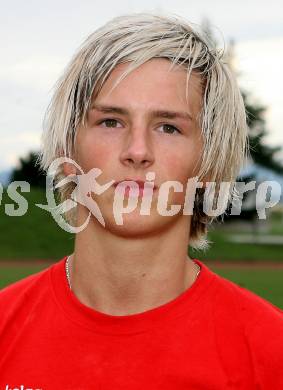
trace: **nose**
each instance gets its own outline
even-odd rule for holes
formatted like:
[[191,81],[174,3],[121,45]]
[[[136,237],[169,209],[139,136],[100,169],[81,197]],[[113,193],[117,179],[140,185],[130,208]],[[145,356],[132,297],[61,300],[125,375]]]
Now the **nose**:
[[147,168],[153,164],[154,158],[152,148],[150,142],[149,136],[146,132],[146,129],[142,129],[140,126],[128,132],[123,149],[120,155],[120,160],[123,165],[134,168]]

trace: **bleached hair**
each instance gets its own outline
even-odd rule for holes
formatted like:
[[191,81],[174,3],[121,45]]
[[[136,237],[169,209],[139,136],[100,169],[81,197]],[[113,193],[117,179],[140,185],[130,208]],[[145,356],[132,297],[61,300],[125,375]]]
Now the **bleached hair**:
[[[42,169],[47,171],[51,163],[59,156],[73,157],[76,137],[76,130],[80,124],[85,124],[87,114],[92,100],[99,92],[110,73],[118,64],[128,62],[128,66],[113,88],[134,69],[152,58],[164,58],[172,61],[172,66],[177,65],[183,66],[187,71],[187,81],[192,71],[200,73],[203,81],[203,102],[199,122],[204,143],[203,149],[200,153],[201,162],[199,174],[199,182],[206,174],[214,182],[234,182],[247,156],[247,129],[245,108],[241,94],[233,73],[226,62],[223,50],[213,47],[205,35],[185,19],[175,14],[157,14],[153,12],[144,12],[117,16],[98,29],[85,40],[69,63],[55,86],[54,94],[45,115],[43,125],[42,145],[39,161]],[[207,228],[214,218],[205,214],[202,209],[204,189],[197,189],[194,211],[191,222],[191,228],[189,240],[190,246],[197,249],[204,249],[208,248]],[[68,199],[76,184],[70,183],[60,189],[61,200]],[[76,208],[65,215],[69,222],[75,223]],[[232,186],[229,195],[230,200],[236,193],[236,189]],[[59,182],[64,174],[61,169],[55,179]]]

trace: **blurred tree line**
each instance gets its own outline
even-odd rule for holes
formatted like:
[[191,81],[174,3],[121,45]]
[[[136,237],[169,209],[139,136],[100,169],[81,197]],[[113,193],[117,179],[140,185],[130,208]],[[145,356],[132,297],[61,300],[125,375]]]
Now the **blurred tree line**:
[[265,144],[264,139],[268,134],[266,123],[264,116],[267,108],[261,105],[252,104],[248,102],[248,96],[242,92],[245,104],[247,116],[247,121],[249,128],[249,148],[250,152],[253,162],[261,166],[269,169],[279,174],[283,174],[283,167],[277,158],[277,156],[282,149],[279,145],[275,147]]
[[31,151],[25,156],[20,158],[19,161],[18,167],[14,168],[10,177],[10,182],[17,181],[26,181],[33,187],[37,187],[46,188],[46,177],[45,173],[41,170],[37,161],[38,156],[39,152],[35,151]]

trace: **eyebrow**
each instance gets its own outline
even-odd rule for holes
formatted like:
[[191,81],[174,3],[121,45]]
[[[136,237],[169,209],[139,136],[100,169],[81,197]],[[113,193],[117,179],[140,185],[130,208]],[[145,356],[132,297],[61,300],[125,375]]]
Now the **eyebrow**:
[[[149,113],[151,117],[160,117],[168,119],[182,119],[192,121],[193,119],[191,115],[187,112],[182,112],[163,110],[153,110]],[[91,108],[103,113],[113,113],[130,116],[130,114],[128,110],[124,108],[116,106],[101,105],[101,104],[94,103],[91,107]]]

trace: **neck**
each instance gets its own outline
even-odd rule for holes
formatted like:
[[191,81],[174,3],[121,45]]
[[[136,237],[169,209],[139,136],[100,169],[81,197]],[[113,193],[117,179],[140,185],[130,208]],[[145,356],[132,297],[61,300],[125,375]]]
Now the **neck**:
[[69,263],[70,282],[74,293],[82,303],[96,310],[112,315],[128,315],[143,312],[159,306],[177,297],[194,283],[198,270],[195,264],[187,255],[187,244],[189,233],[188,228],[189,224],[187,218],[182,217],[175,224],[174,228],[169,228],[158,234],[132,238],[119,236],[103,228],[99,224],[92,221],[87,228],[76,236],[74,253],[70,256]]

